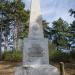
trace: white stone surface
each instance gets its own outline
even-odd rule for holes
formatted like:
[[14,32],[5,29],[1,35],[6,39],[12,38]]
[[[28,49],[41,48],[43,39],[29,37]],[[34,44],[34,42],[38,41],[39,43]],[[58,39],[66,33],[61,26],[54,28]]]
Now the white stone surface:
[[31,6],[30,19],[30,25],[35,22],[36,22],[38,17],[41,15],[40,4],[40,0],[32,0]]
[[23,54],[23,65],[21,67],[17,67],[16,70],[15,75],[59,75],[59,73],[56,67],[52,66],[53,65],[49,65],[49,61],[48,48],[48,39],[45,39],[44,37],[42,25],[42,21],[40,9],[40,3],[39,1],[41,0],[32,0],[31,9],[30,17],[29,32],[28,38],[26,38],[24,39]]
[[59,75],[58,69],[55,67],[51,65],[39,65],[41,66],[38,65],[37,67],[33,65],[34,66],[26,67],[28,66],[24,67],[26,66],[22,67],[17,67],[16,70],[15,75]]
[[48,40],[46,39],[31,39],[27,38],[29,39],[24,39],[25,43],[24,41],[23,55],[23,64],[26,65],[30,65],[35,64],[33,65],[38,64],[42,64],[40,65],[45,64],[49,64],[49,59],[48,55],[49,57],[48,52]]
[[[31,7],[30,17],[29,30],[29,36],[27,36],[31,38],[37,35],[38,38],[44,38],[43,31],[42,22],[42,18],[40,8],[40,0],[32,0]],[[34,34],[36,35],[33,35]]]
[[30,26],[29,30],[29,34],[28,37],[31,38],[44,38],[42,27],[42,25],[37,23],[31,23],[33,24],[28,26]]

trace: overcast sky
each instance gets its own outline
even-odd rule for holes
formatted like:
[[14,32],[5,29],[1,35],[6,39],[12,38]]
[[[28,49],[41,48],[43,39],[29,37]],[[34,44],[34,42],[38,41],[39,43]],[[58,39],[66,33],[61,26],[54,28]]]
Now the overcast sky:
[[[66,21],[68,21],[68,23],[71,23],[74,18],[69,15],[71,14],[67,11],[70,11],[68,10],[72,8],[75,9],[75,0],[40,0],[40,4],[42,15],[43,18],[47,20],[50,24],[51,26],[51,23],[55,20],[56,20],[60,17],[64,19]],[[26,9],[30,9],[31,0],[23,0],[24,4],[25,2],[26,8]]]

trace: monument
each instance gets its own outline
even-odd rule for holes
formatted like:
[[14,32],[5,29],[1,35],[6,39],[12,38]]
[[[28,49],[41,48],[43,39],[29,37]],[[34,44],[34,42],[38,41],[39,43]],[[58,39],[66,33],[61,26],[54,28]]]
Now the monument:
[[22,66],[16,68],[16,70],[15,75],[59,75],[59,73],[57,69],[57,68],[51,65],[49,65],[49,59],[48,55],[49,57],[48,52],[48,39],[44,38],[42,23],[42,19],[40,9],[40,4],[39,0],[32,0],[31,7],[30,20],[29,27],[29,31],[28,38],[25,38],[24,40],[23,55],[23,62]]

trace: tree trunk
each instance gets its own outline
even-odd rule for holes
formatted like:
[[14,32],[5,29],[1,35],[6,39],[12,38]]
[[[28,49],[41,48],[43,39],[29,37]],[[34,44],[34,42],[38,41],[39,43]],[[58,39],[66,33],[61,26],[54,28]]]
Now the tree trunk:
[[1,40],[2,42],[1,35],[2,33],[0,31],[0,61],[2,57],[1,50]]

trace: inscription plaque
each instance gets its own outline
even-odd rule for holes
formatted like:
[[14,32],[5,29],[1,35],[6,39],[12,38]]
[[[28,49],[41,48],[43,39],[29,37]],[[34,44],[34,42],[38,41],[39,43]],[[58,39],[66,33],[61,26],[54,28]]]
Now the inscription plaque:
[[34,62],[39,62],[41,64],[48,64],[49,63],[48,52],[48,46],[47,48],[48,43],[47,39],[25,39],[26,42],[24,42],[24,46],[23,50],[24,48],[23,53],[24,53],[23,56],[24,54],[23,60],[23,64],[26,65],[30,65],[36,63]]
[[28,50],[28,56],[31,57],[43,57],[43,48],[38,44],[32,44],[32,45]]

